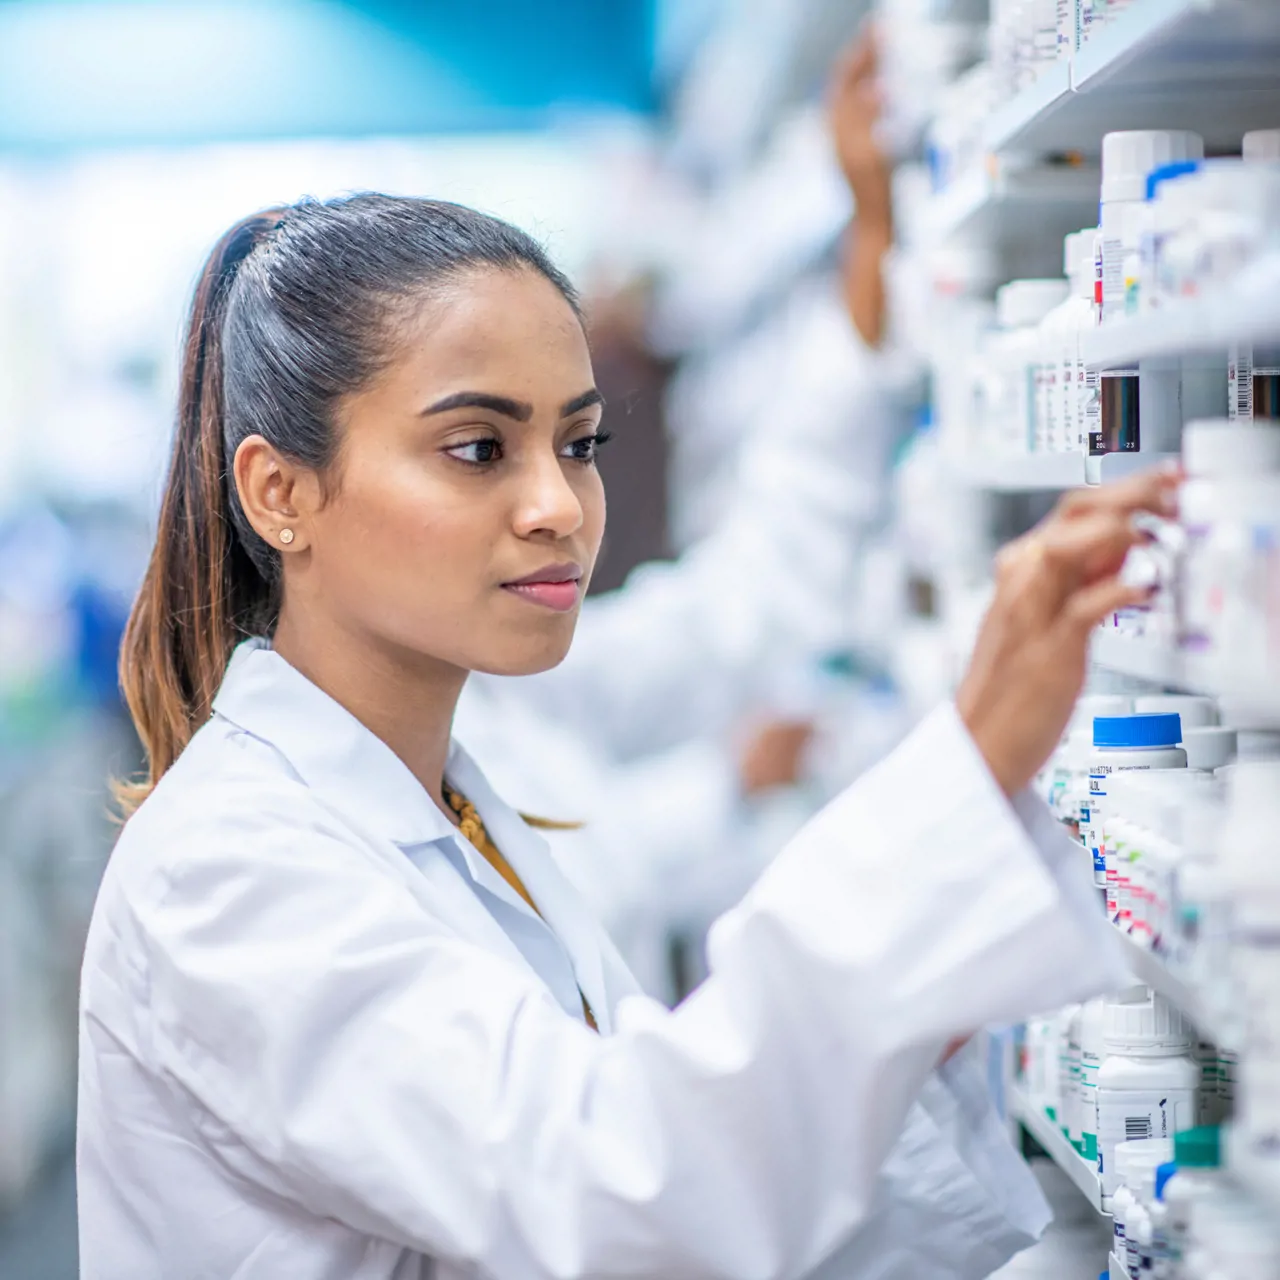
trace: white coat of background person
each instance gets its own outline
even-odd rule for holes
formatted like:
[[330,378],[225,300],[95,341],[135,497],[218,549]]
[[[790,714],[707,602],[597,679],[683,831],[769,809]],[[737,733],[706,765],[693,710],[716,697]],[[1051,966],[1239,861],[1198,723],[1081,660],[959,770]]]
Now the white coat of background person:
[[[149,795],[125,825],[97,901],[84,965],[78,1159],[82,1252],[87,1277],[352,1277],[359,1280],[460,1276],[802,1276],[823,1264],[868,1220],[883,1159],[947,1044],[977,1026],[1091,994],[1123,979],[1118,948],[1071,843],[1024,789],[1057,741],[1082,682],[1088,636],[1097,618],[1142,597],[1116,580],[1139,508],[1169,511],[1174,476],[1150,477],[1068,499],[1052,519],[1004,555],[995,599],[959,695],[812,822],[713,931],[709,979],[674,1012],[643,998],[538,839],[448,737],[454,703],[469,668],[533,669],[568,651],[577,597],[554,555],[592,565],[603,533],[603,491],[591,462],[599,435],[588,348],[568,287],[529,238],[483,215],[426,201],[366,195],[249,219],[224,237],[202,278],[187,353],[184,401],[154,557],[130,626],[123,675],[152,766]],[[488,850],[458,793],[473,803],[498,850]],[[338,360],[356,326],[365,363]],[[327,470],[341,429],[341,471]]]

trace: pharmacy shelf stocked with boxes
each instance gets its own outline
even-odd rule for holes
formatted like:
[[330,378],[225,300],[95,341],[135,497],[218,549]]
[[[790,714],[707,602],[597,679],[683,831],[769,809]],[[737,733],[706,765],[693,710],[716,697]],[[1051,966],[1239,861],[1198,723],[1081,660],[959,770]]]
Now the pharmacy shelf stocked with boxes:
[[[929,350],[934,427],[956,483],[985,493],[995,542],[1045,509],[1035,492],[1098,482],[1168,459],[1185,469],[1178,520],[1151,522],[1152,541],[1131,557],[1125,573],[1153,590],[1146,606],[1114,614],[1096,636],[1087,691],[1038,785],[1096,881],[1100,902],[1128,954],[1135,985],[1087,1005],[1049,1012],[1021,1029],[1010,1111],[1113,1225],[1112,1276],[1280,1276],[1280,297],[1280,4],[1259,0],[992,0],[988,55],[947,90],[927,137],[933,193],[915,222],[914,253],[960,255],[973,285],[966,306],[940,296]],[[1036,216],[1037,202],[1058,213],[1086,175],[1094,175],[1097,212],[1069,230]],[[1018,279],[1018,263],[1053,259],[1062,271]]]

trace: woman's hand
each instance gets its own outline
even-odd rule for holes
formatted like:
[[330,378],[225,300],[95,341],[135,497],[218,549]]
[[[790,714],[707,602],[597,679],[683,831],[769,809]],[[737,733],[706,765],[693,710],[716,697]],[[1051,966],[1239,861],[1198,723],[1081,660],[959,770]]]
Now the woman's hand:
[[999,785],[1010,797],[1029,783],[1059,741],[1084,681],[1090,632],[1108,613],[1146,600],[1150,589],[1125,586],[1117,577],[1129,548],[1146,539],[1133,520],[1143,510],[1167,517],[1176,513],[1177,468],[1147,473],[1116,484],[1068,493],[1035,529],[1003,548],[996,560],[996,591],[956,698],[958,711]]

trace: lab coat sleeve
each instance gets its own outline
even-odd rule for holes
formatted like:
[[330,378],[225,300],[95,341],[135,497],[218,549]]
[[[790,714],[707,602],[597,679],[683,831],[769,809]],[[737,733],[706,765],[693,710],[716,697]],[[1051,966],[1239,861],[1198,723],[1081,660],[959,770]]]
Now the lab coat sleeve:
[[553,671],[521,679],[524,695],[548,713],[572,724],[620,758],[650,752],[701,733],[716,733],[738,717],[759,690],[764,673],[788,658],[803,660],[847,641],[851,586],[859,554],[882,520],[897,423],[873,353],[862,347],[847,319],[832,302],[829,309],[809,318],[814,331],[790,345],[797,358],[761,411],[764,420],[744,452],[730,509],[716,530],[677,561],[641,567],[617,591],[587,601],[567,660]]
[[[335,821],[265,787],[242,839],[221,818],[217,848],[201,847],[198,805],[176,837],[190,842],[151,908],[133,907],[145,949],[156,1055],[171,1086],[195,1102],[202,1140],[239,1176],[312,1212],[440,1258],[467,1260],[494,1277],[802,1276],[850,1238],[872,1209],[879,1171],[945,1042],[988,1022],[1093,995],[1118,979],[1106,922],[1068,902],[1019,818],[1000,794],[953,708],[944,707],[803,830],[710,935],[710,978],[674,1012],[638,996],[620,1003],[614,1035],[603,1039],[563,1012],[522,966],[445,930],[424,929],[422,911],[386,876],[370,875]],[[226,806],[224,791],[201,802]]]

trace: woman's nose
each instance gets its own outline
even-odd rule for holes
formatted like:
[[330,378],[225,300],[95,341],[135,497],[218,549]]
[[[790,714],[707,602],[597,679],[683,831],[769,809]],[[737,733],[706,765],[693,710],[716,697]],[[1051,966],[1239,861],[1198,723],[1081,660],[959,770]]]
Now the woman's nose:
[[563,462],[553,451],[540,451],[522,471],[519,481],[520,487],[514,530],[522,538],[544,533],[563,538],[575,533],[583,524],[583,508],[578,496],[565,473]]

